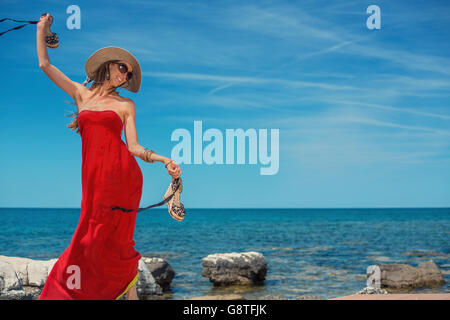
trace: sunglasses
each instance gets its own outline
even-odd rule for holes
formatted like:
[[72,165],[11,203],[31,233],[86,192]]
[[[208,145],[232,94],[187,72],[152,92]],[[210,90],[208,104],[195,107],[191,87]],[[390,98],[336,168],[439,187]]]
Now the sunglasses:
[[127,80],[130,80],[131,79],[133,75],[132,72],[128,72],[128,66],[127,68],[126,64],[122,63],[118,63],[118,68],[120,72],[124,74],[127,73]]

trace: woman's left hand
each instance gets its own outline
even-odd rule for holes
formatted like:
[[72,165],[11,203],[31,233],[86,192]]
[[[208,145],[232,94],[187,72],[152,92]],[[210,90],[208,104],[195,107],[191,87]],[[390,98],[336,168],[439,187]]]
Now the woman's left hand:
[[181,170],[176,162],[172,160],[167,166],[168,172],[172,177],[176,179],[177,178],[181,176]]

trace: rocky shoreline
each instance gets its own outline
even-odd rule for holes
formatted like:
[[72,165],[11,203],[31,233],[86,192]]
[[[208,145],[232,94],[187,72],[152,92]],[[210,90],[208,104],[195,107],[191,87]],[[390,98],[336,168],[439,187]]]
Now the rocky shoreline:
[[[233,252],[211,254],[202,259],[202,276],[208,278],[214,287],[239,286],[263,286],[268,269],[265,257],[260,252]],[[384,294],[417,288],[441,286],[445,283],[443,274],[433,260],[428,260],[415,267],[405,264],[379,264],[367,267],[367,286],[355,294]],[[35,260],[27,258],[0,256],[0,300],[36,300],[39,296],[49,273],[57,259],[45,260]],[[164,293],[171,291],[171,283],[176,274],[169,262],[162,258],[143,256],[139,262],[139,277],[137,285],[137,292],[140,300],[147,300],[164,299]],[[202,300],[216,299],[223,300],[245,300],[244,296],[237,294],[226,294],[222,295],[213,295],[195,296],[185,299]],[[299,295],[296,300],[317,300],[325,298],[312,295]],[[270,295],[260,297],[261,300],[278,300],[282,298]]]

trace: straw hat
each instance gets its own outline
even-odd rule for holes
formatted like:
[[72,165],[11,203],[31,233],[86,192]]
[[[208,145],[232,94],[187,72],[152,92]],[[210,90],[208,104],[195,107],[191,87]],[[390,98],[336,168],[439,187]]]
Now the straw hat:
[[120,60],[125,61],[131,64],[133,76],[130,80],[125,82],[121,87],[135,93],[139,91],[141,84],[141,69],[139,64],[137,60],[131,53],[126,50],[119,47],[109,46],[111,47],[105,47],[98,50],[91,55],[86,62],[85,66],[85,70],[87,75],[90,79],[94,79],[94,74],[98,67],[103,63],[110,60]]

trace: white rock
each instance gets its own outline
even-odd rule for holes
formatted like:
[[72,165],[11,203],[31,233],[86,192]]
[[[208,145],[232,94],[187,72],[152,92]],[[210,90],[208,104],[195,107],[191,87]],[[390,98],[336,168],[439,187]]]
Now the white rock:
[[0,260],[0,292],[8,291],[13,290],[21,290],[22,288],[21,280],[20,280],[11,264],[2,260]]
[[162,295],[162,290],[157,284],[154,278],[151,273],[148,269],[143,259],[141,258],[138,266],[139,274],[138,281],[136,287],[138,295],[141,299],[145,299],[146,296],[151,295]]
[[22,286],[27,286],[28,284],[28,278],[27,265],[34,260],[26,258],[18,257],[11,257],[0,255],[0,261],[3,261],[8,263],[12,266],[20,280],[22,281]]
[[17,257],[12,257],[4,256],[0,255],[0,260],[7,263],[12,266],[23,286],[32,286],[43,287],[48,276],[53,266],[57,259],[45,260],[35,260],[27,258]]
[[28,285],[31,286],[43,287],[50,271],[57,259],[50,260],[33,260],[29,263],[27,268],[28,272]]

